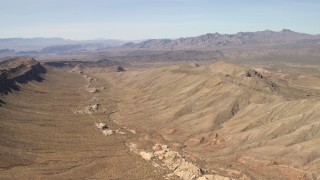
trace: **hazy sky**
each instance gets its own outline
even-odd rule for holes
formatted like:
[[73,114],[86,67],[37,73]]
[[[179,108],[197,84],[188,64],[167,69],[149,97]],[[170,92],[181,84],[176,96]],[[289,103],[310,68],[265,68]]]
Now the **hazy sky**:
[[116,39],[127,39],[172,38],[201,35],[201,34],[218,32],[221,33],[235,33],[241,31],[253,31],[269,29],[278,31],[285,28],[300,32],[315,34],[320,34],[320,0],[0,0],[0,38],[17,37],[60,37],[72,39],[93,39],[97,38]]

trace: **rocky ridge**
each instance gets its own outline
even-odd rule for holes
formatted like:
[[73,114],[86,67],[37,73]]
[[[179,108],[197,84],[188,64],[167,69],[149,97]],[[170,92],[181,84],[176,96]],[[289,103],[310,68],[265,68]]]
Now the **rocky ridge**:
[[12,89],[17,90],[19,90],[19,85],[16,83],[26,83],[31,80],[42,81],[43,79],[40,74],[46,73],[46,69],[38,62],[35,59],[31,58],[12,58],[14,59],[9,59],[1,62],[0,65],[0,93],[2,94],[6,94],[12,90]]

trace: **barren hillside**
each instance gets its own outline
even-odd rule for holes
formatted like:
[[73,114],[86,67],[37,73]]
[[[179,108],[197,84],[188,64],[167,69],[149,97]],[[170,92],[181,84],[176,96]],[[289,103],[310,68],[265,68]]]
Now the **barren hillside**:
[[135,142],[146,147],[151,146],[156,142],[169,144],[171,148],[178,149],[196,163],[201,164],[204,169],[208,169],[233,178],[252,179],[313,179],[318,177],[320,172],[320,157],[317,145],[320,141],[320,126],[319,122],[320,112],[320,103],[319,96],[304,89],[293,88],[283,81],[266,78],[254,70],[231,64],[220,62],[212,65],[199,67],[195,64],[174,66],[159,68],[127,71],[119,74],[92,73],[97,77],[106,79],[111,84],[110,95],[117,104],[117,109],[111,118],[115,122],[123,126],[129,127],[146,133],[145,138],[141,138]]
[[[320,139],[320,93],[317,88],[309,89],[310,83],[304,84],[297,79],[289,82],[277,74],[262,68],[249,68],[224,62],[218,62],[212,65],[184,64],[170,66],[139,68],[135,67],[121,68],[111,61],[83,62],[73,61],[46,63],[47,73],[43,74],[33,70],[35,66],[45,68],[33,59],[15,59],[1,63],[5,79],[13,79],[19,91],[11,89],[9,93],[1,95],[0,113],[1,117],[0,166],[0,177],[18,179],[25,178],[70,178],[125,179],[131,177],[137,179],[225,179],[318,179],[320,172],[320,158],[318,146]],[[22,77],[29,80],[22,83],[18,79]],[[32,77],[39,77],[43,81],[36,81]]]
[[43,79],[40,75],[46,72],[46,69],[38,62],[32,58],[13,58],[15,59],[11,59],[1,62],[0,63],[0,93],[2,94],[6,94],[12,90],[12,89],[19,90],[19,85],[18,87],[17,83],[26,83],[31,80],[41,81]]
[[[44,79],[40,82],[31,79],[26,83],[14,82],[19,87],[19,91],[12,89],[7,95],[1,94],[0,119],[0,179],[132,179],[163,179],[166,174],[166,170],[156,168],[128,150],[125,144],[126,140],[132,138],[136,135],[110,122],[106,114],[113,109],[103,90],[107,84],[100,84],[95,80],[90,80],[78,73],[68,72],[64,69],[49,68],[46,74],[34,74]],[[12,67],[32,66],[39,63],[29,59],[20,59],[5,62],[0,66],[8,72]],[[90,88],[97,85],[101,88],[99,93],[92,93]],[[111,136],[105,137],[103,128],[115,133]],[[26,72],[19,69],[14,77],[18,77]],[[98,129],[102,123],[108,123],[102,127]]]

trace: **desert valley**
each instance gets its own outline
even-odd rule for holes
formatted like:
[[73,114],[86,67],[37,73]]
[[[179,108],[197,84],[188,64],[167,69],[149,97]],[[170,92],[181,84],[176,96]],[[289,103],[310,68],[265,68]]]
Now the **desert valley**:
[[2,51],[2,59],[0,63],[0,179],[197,179],[201,180],[256,179],[320,179],[320,53],[320,36],[298,33],[288,30],[278,32],[270,31],[239,33],[233,35],[209,34],[195,37],[172,40],[151,40],[135,43],[120,43],[102,50],[100,45],[96,50],[93,42],[87,50],[88,45],[67,45],[56,45],[26,52]]

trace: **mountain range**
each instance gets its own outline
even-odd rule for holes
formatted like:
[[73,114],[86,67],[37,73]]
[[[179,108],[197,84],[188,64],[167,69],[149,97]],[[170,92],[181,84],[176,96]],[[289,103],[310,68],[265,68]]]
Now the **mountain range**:
[[74,40],[59,38],[7,38],[3,39],[0,39],[0,50],[13,50],[17,52],[21,51],[22,52],[38,51],[39,52],[43,50],[47,52],[49,47],[56,48],[60,46],[62,46],[63,48],[67,48],[75,45],[79,48],[80,47],[84,49],[85,48],[90,46],[94,46],[96,48],[106,48],[111,47],[120,46],[126,43],[128,41],[114,40],[110,39],[106,40],[107,39],[85,40]]
[[138,43],[128,43],[123,46],[123,48],[138,49],[146,49],[169,50],[174,50],[207,49],[219,48],[223,47],[242,46],[263,45],[286,44],[315,41],[320,41],[320,35],[313,35],[302,33],[295,32],[287,29],[284,29],[278,32],[269,30],[254,32],[241,32],[234,34],[228,34],[210,33],[194,37],[190,37],[174,39],[152,39]]
[[206,51],[219,50],[229,48],[236,48],[265,46],[273,47],[282,46],[295,46],[308,45],[312,47],[317,47],[320,43],[320,35],[314,35],[296,32],[286,29],[277,32],[269,30],[253,32],[241,32],[234,34],[228,34],[210,33],[194,37],[187,37],[175,39],[151,39],[143,41],[134,41],[108,40],[102,39],[78,41],[60,38],[14,38],[0,39],[0,57],[15,56],[21,56],[26,55],[35,56],[53,54],[62,54],[94,52],[98,52],[112,50],[120,51],[133,50],[150,50],[163,51],[186,50],[197,50]]

